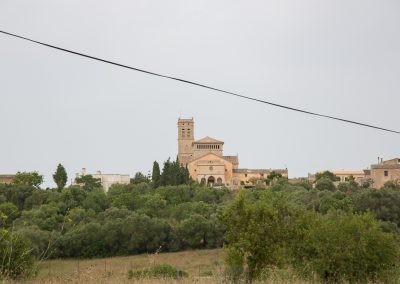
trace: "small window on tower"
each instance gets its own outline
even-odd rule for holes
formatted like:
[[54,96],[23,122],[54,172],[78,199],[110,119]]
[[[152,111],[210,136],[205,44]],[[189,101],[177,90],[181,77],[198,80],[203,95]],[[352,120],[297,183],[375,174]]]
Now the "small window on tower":
[[388,171],[384,171],[384,176],[387,177],[388,177],[389,174]]

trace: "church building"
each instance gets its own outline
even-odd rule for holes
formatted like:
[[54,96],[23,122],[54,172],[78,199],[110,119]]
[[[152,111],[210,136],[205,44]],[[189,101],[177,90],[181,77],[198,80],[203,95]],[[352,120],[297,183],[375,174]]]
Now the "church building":
[[274,171],[288,178],[288,169],[240,169],[239,166],[238,156],[225,156],[223,153],[224,142],[218,140],[207,136],[199,140],[194,140],[194,120],[193,119],[178,119],[178,158],[182,165],[187,167],[192,178],[200,183],[212,186],[225,186],[235,188],[240,186],[249,187],[253,186],[257,183],[264,182],[270,172]]

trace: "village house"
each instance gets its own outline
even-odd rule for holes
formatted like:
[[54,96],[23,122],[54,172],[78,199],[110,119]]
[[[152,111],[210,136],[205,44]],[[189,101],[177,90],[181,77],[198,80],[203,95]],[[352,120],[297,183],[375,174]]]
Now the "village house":
[[[94,178],[99,179],[103,188],[106,193],[112,185],[115,184],[129,184],[130,182],[130,175],[126,174],[104,174],[100,171],[95,172],[97,173],[91,174],[90,175]],[[82,168],[82,169],[81,173],[76,173],[76,178],[78,178],[82,176],[87,175],[86,168]],[[75,182],[72,183],[75,184]]]
[[8,184],[12,183],[13,178],[14,180],[15,174],[1,174],[0,177],[0,184]]
[[373,187],[378,188],[382,187],[386,182],[391,181],[396,182],[400,182],[400,158],[397,158],[389,160],[384,161],[382,158],[378,158],[378,164],[375,164],[371,165],[371,173],[370,177],[371,177],[373,183]]

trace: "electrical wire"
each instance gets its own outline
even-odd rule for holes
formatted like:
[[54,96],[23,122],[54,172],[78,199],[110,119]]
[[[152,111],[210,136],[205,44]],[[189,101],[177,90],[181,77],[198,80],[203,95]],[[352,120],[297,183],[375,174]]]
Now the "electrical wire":
[[85,54],[53,45],[38,41],[18,35],[4,31],[0,30],[0,33],[21,39],[51,48],[72,54],[87,58],[109,64],[143,73],[172,80],[208,89],[216,91],[220,93],[229,95],[237,97],[244,99],[266,104],[276,107],[305,114],[326,118],[356,125],[384,131],[397,134],[400,134],[400,131],[397,131],[373,125],[355,121],[337,117],[313,112],[280,104],[275,103],[251,97],[228,91],[210,86],[195,82],[179,78],[161,74],[133,67]]

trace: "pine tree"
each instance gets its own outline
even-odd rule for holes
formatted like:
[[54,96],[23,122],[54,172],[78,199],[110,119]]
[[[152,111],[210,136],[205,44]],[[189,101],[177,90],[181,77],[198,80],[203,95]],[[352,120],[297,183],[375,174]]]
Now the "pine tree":
[[156,188],[160,186],[161,178],[160,168],[158,162],[154,160],[152,172],[152,176],[153,188]]
[[57,188],[60,190],[64,188],[67,182],[68,177],[65,169],[62,164],[58,164],[56,172],[53,175],[53,179],[56,184],[57,184]]

